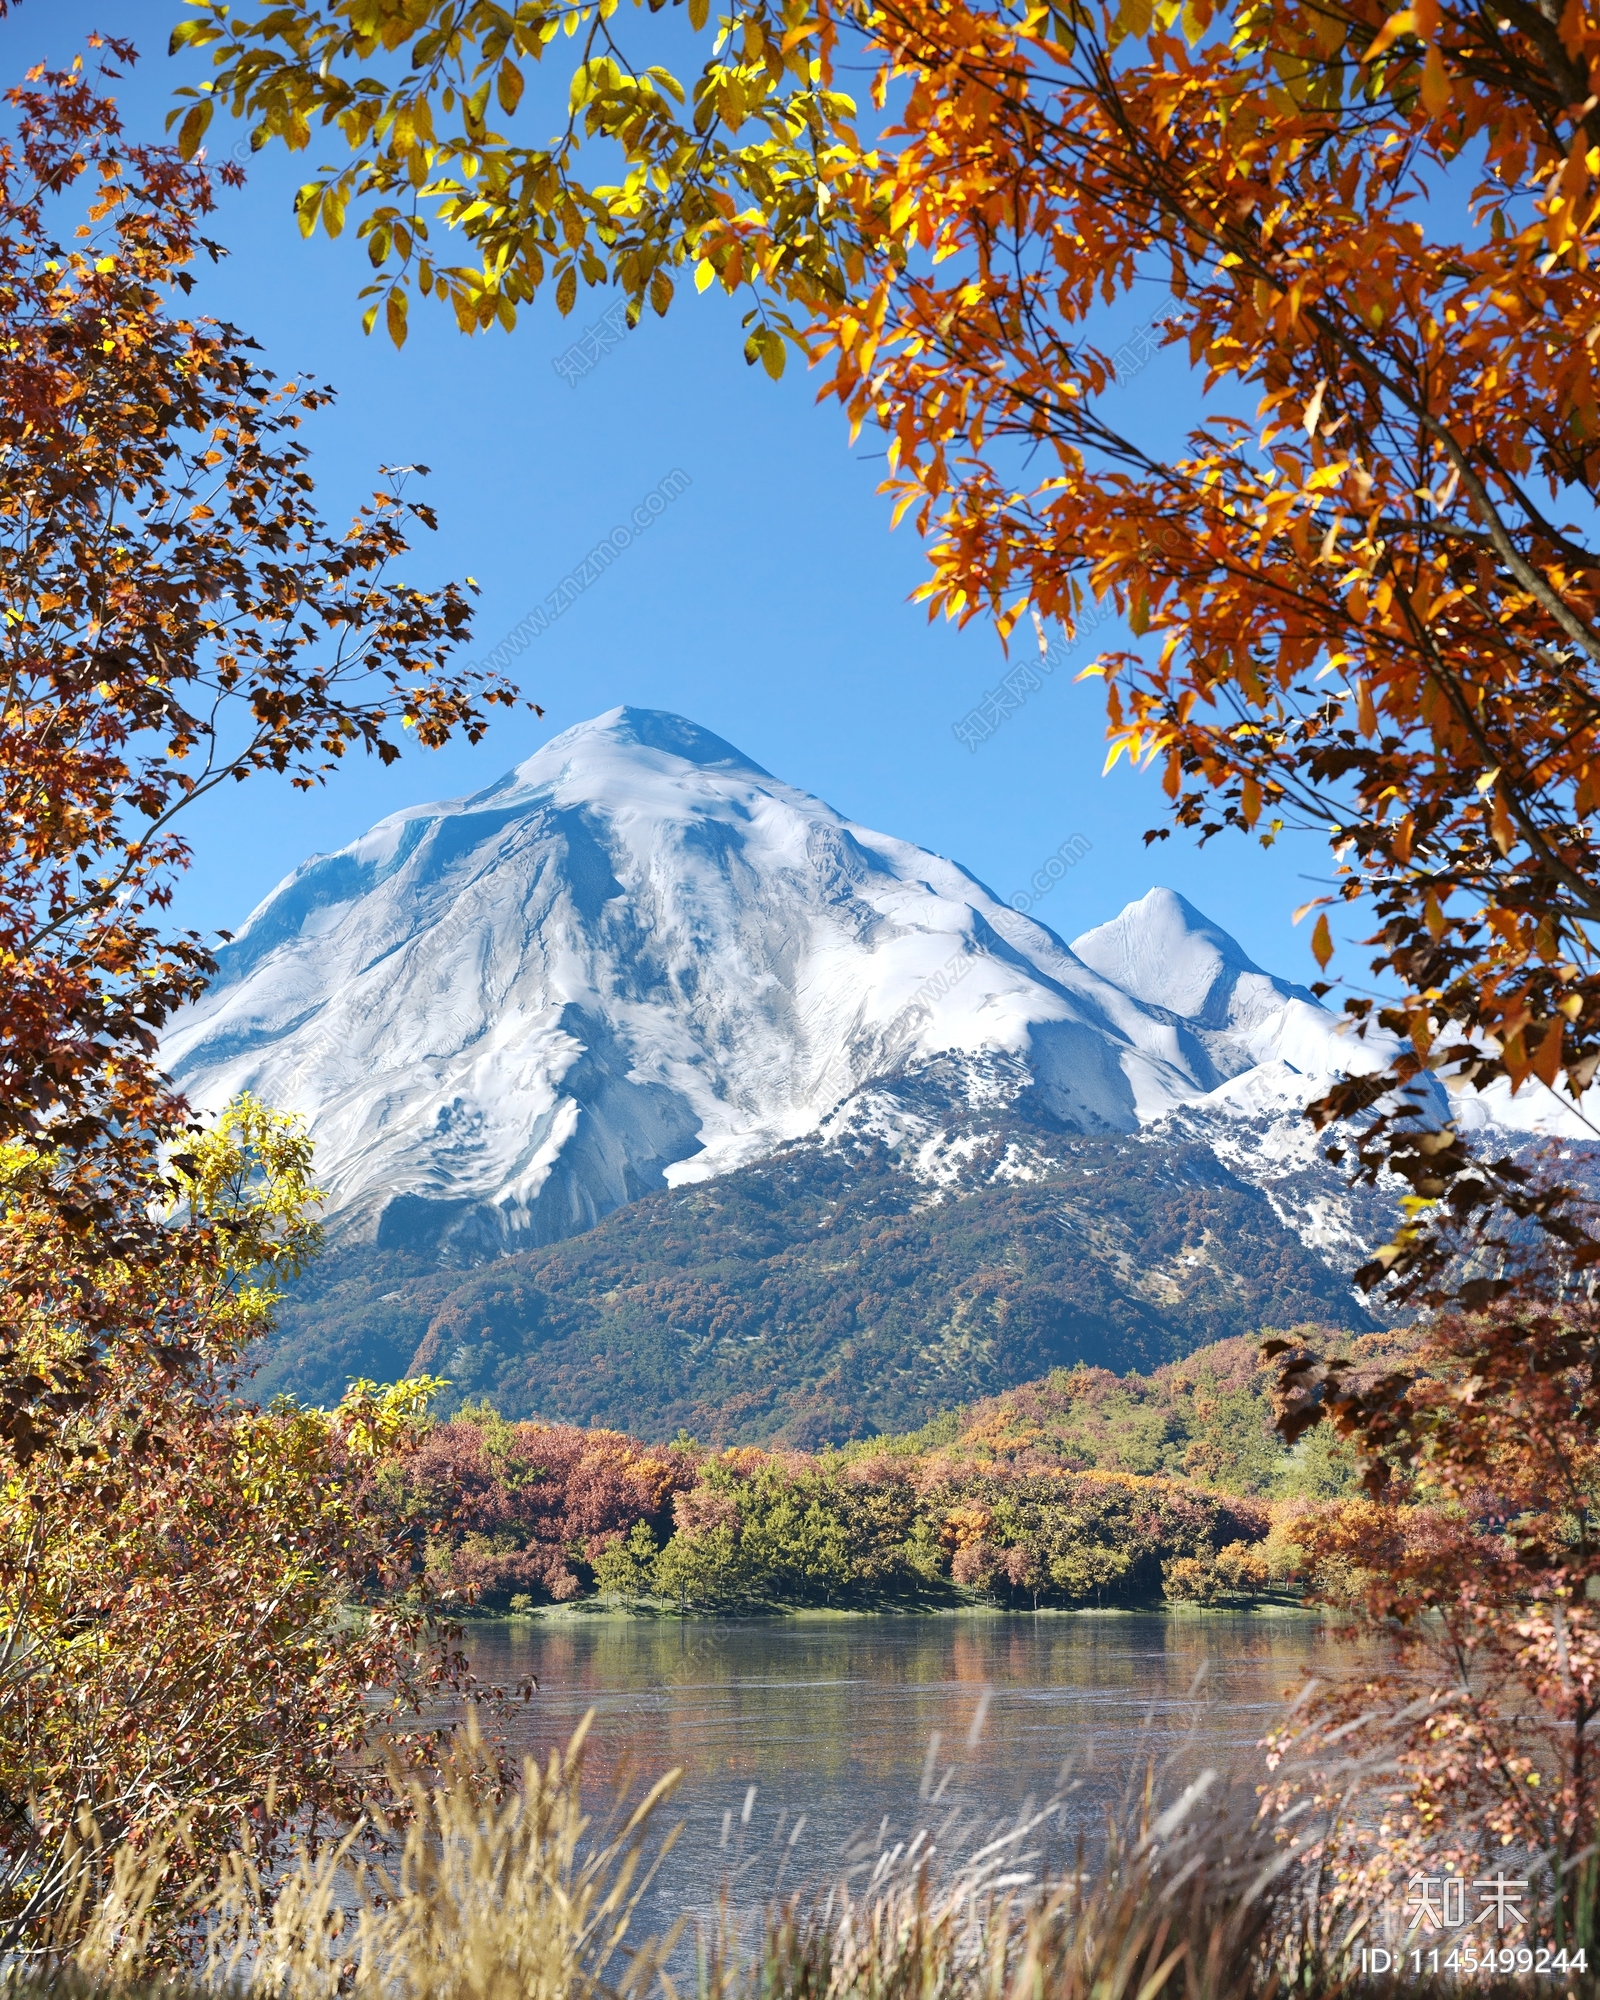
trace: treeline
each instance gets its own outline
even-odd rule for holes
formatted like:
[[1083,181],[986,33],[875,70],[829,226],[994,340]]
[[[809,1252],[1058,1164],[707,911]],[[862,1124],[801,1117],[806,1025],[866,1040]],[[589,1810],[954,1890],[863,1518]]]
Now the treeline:
[[818,1455],[745,1446],[716,1451],[687,1438],[656,1446],[616,1431],[507,1419],[486,1403],[469,1404],[386,1475],[391,1505],[433,1527],[425,1558],[432,1582],[487,1610],[511,1611],[598,1594],[688,1611],[765,1605],[836,1606],[981,1597],[1009,1607],[1247,1599],[1295,1579],[1292,1521],[1308,1502],[1346,1489],[1352,1469],[1320,1438],[1315,1459],[1285,1451],[1271,1432],[1265,1372],[1251,1342],[1225,1342],[1151,1378],[1066,1370],[903,1437],[880,1438]]

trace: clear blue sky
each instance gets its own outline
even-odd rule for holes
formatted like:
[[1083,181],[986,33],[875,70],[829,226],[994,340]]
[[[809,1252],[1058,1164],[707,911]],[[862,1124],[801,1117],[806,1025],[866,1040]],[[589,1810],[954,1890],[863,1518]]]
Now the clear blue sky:
[[[463,339],[445,314],[417,306],[406,351],[360,333],[355,295],[368,266],[353,240],[303,242],[290,215],[293,187],[333,150],[314,141],[309,156],[271,152],[250,163],[247,189],[223,196],[214,231],[233,253],[197,290],[198,307],[248,330],[280,376],[308,371],[338,387],[341,401],[310,432],[323,511],[340,521],[367,495],[378,463],[426,462],[441,532],[423,537],[413,570],[424,581],[470,572],[482,585],[475,651],[489,649],[670,471],[687,473],[689,489],[517,663],[523,686],[547,712],[498,721],[483,745],[409,755],[389,771],[358,757],[312,798],[254,779],[190,820],[196,859],[178,914],[202,929],[234,924],[307,853],[335,848],[393,809],[478,788],[557,730],[621,702],[681,711],[857,820],[952,856],[1007,896],[1075,833],[1092,849],[1034,913],[1070,939],[1158,881],[1182,891],[1271,969],[1309,979],[1308,924],[1293,930],[1289,914],[1328,866],[1320,844],[1293,840],[1266,856],[1234,836],[1200,851],[1181,833],[1147,851],[1140,835],[1162,817],[1156,782],[1120,771],[1105,779],[1100,689],[1059,672],[974,753],[951,732],[1006,668],[992,630],[933,627],[909,598],[924,572],[910,527],[891,533],[876,437],[851,444],[841,418],[796,364],[777,386],[742,362],[737,306],[685,286],[666,322],[649,319],[574,387],[551,364],[611,301],[586,292],[566,323],[544,301],[523,314],[515,333]],[[173,89],[201,67],[163,54],[177,0],[24,0],[0,26],[5,81],[42,59],[65,63],[95,26],[133,38],[145,58],[119,91],[131,131],[155,138]],[[1183,424],[1188,385],[1158,362],[1118,394],[1137,398],[1140,425]],[[209,148],[219,156],[243,135],[221,122]]]

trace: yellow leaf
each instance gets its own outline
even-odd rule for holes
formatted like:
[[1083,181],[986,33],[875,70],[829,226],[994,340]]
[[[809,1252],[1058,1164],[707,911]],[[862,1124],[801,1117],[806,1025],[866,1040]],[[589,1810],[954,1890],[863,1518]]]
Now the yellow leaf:
[[1182,23],[1185,36],[1192,46],[1199,41],[1209,27],[1213,17],[1213,8],[1210,0],[1186,0],[1182,12]]
[[342,230],[348,195],[348,185],[342,182],[334,182],[324,190],[321,205],[321,219],[324,230],[330,239],[336,239]]
[[1333,955],[1334,950],[1327,918],[1325,913],[1319,916],[1311,938],[1311,950],[1320,968],[1325,971]]
[[1494,794],[1490,822],[1490,836],[1502,857],[1508,856],[1515,841],[1514,827],[1501,791],[1497,789]]
[[1407,813],[1399,821],[1396,826],[1392,844],[1395,857],[1401,867],[1406,867],[1410,862],[1414,825],[1411,814]]
[[407,297],[403,290],[397,288],[390,292],[385,303],[385,321],[389,337],[397,349],[402,348],[405,342],[407,331]]
[[214,103],[209,97],[192,105],[183,117],[178,136],[178,149],[183,159],[190,160],[194,158],[213,115]]
[[315,183],[307,183],[299,189],[295,198],[294,210],[301,233],[307,238],[314,233],[319,215],[324,191]]
[[1328,377],[1323,377],[1318,383],[1312,396],[1305,409],[1303,419],[1304,427],[1308,435],[1314,437],[1319,423],[1326,389],[1328,385]]

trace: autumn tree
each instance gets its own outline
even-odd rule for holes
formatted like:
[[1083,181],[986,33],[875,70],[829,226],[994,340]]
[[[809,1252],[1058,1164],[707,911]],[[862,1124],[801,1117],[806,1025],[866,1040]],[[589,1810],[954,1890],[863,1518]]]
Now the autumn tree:
[[653,1550],[649,1524],[670,1520],[674,1496],[694,1484],[694,1462],[673,1448],[651,1447],[617,1432],[529,1422],[509,1423],[490,1404],[469,1402],[451,1423],[437,1428],[418,1452],[384,1478],[391,1504],[405,1517],[440,1525],[425,1550],[427,1571],[440,1583],[497,1607],[521,1592],[556,1603],[578,1596],[605,1552],[641,1524]]
[[[289,1839],[345,1830],[386,1799],[393,1763],[435,1743],[424,1709],[468,1685],[438,1593],[417,1580],[420,1525],[373,1503],[376,1475],[424,1442],[430,1378],[383,1390],[359,1382],[331,1413],[281,1403],[264,1410],[236,1395],[246,1349],[267,1323],[280,1285],[303,1269],[319,1238],[304,1128],[245,1099],[224,1114],[174,1170],[182,1206],[163,1218],[158,1250],[118,1258],[65,1222],[49,1185],[50,1163],[14,1140],[0,1152],[0,1284],[14,1369],[32,1370],[36,1427],[26,1451],[10,1440],[0,1490],[0,1939],[9,1958],[71,1939],[74,1918],[104,1887],[118,1847],[168,1854],[163,1931],[175,1940],[199,1914],[192,1901],[240,1847],[270,1861]],[[140,1331],[83,1362],[105,1320]],[[58,1408],[48,1386],[66,1362],[80,1392]],[[169,1181],[152,1173],[151,1198],[160,1203]]]
[[[204,1128],[160,1074],[158,1032],[214,969],[206,945],[167,918],[175,877],[189,860],[178,816],[216,788],[267,770],[315,785],[356,745],[388,761],[403,731],[427,745],[483,731],[486,705],[514,698],[495,678],[446,663],[471,621],[461,589],[422,590],[392,573],[425,509],[401,496],[397,474],[342,533],[319,519],[299,426],[328,392],[273,380],[245,335],[182,311],[213,200],[213,176],[170,149],[128,143],[105,87],[79,67],[34,73],[8,97],[15,116],[0,163],[0,1047],[0,1930],[9,1957],[60,1931],[105,1842],[185,1841],[189,1872],[202,1884],[228,1846],[351,1823],[372,1803],[377,1745],[458,1672],[413,1574],[419,1527],[390,1517],[374,1484],[378,1463],[416,1441],[426,1385],[356,1386],[335,1413],[254,1408],[236,1397],[243,1349],[269,1315],[274,1279],[296,1269],[314,1243],[307,1143],[255,1105]],[[132,51],[98,43],[106,71]]]
[[1592,1741],[1600,1704],[1600,1332],[1592,1305],[1571,1303],[1558,1314],[1501,1306],[1491,1327],[1449,1314],[1435,1324],[1417,1369],[1341,1381],[1331,1401],[1337,1415],[1359,1397],[1369,1489],[1307,1511],[1289,1525],[1315,1592],[1330,1604],[1359,1608],[1386,1630],[1406,1672],[1399,1678],[1360,1676],[1320,1688],[1285,1735],[1280,1752],[1321,1768],[1323,1783],[1356,1784],[1383,1810],[1355,1813],[1330,1859],[1362,1890],[1510,1846],[1540,1857],[1556,1906],[1558,1936],[1591,1949],[1600,1934],[1600,1880],[1591,1862],[1600,1825],[1600,1779]]
[[[126,142],[115,104],[80,68],[34,75],[11,95],[16,129],[0,153],[0,336],[8,359],[0,392],[0,813],[6,833],[0,856],[0,1134],[58,1154],[66,1177],[81,1173],[102,1201],[104,1176],[148,1135],[166,1136],[183,1117],[149,1060],[162,1025],[214,969],[202,940],[162,924],[176,874],[188,861],[178,815],[215,790],[265,770],[317,785],[352,746],[392,761],[400,730],[426,745],[483,733],[486,705],[515,698],[494,676],[445,664],[470,627],[470,603],[456,585],[425,591],[392,575],[413,523],[432,524],[427,508],[402,497],[398,472],[342,533],[317,516],[300,425],[330,397],[314,385],[274,380],[243,333],[178,312],[196,256],[219,254],[204,232],[214,178],[169,150]],[[86,219],[68,231],[63,204],[75,202]]]
[[[9,96],[15,123],[0,156],[0,606],[0,1137],[40,1163],[33,1199],[52,1201],[83,1258],[170,1254],[152,1206],[151,1169],[164,1147],[183,1146],[188,1114],[155,1062],[158,1034],[174,1009],[201,992],[214,964],[203,940],[166,920],[175,878],[188,861],[179,815],[214,790],[266,770],[316,785],[352,746],[391,760],[402,732],[427,745],[482,733],[487,705],[514,697],[494,676],[447,665],[449,649],[470,631],[470,604],[456,585],[425,591],[392,574],[426,508],[401,497],[397,474],[341,534],[318,517],[300,426],[328,392],[271,377],[244,334],[179,311],[197,256],[220,254],[205,234],[214,177],[169,149],[127,142],[114,101],[77,66],[35,73]],[[14,1341],[0,1342],[0,1432],[24,1456],[75,1395],[90,1396],[93,1365],[116,1339],[146,1337],[104,1290],[78,1320],[82,1349],[55,1353],[46,1406],[29,1370],[13,1374]],[[115,41],[98,45],[106,68],[133,53]]]

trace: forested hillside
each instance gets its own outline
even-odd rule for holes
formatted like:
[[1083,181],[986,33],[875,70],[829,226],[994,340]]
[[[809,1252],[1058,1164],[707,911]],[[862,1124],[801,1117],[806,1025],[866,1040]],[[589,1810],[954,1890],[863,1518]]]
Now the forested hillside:
[[[431,1523],[425,1561],[431,1576],[483,1610],[518,1610],[599,1593],[680,1608],[958,1603],[975,1595],[1015,1605],[1246,1599],[1296,1580],[1302,1564],[1295,1533],[1309,1506],[1342,1498],[1355,1486],[1354,1454],[1325,1429],[1287,1449],[1272,1427],[1271,1370],[1254,1342],[1239,1337],[1146,1376],[1075,1367],[940,1417],[917,1433],[881,1437],[817,1454],[742,1446],[716,1450],[685,1436],[663,1446],[613,1429],[509,1421],[488,1402],[469,1402],[382,1482],[407,1519]],[[1406,1344],[1403,1336],[1377,1333],[1352,1344],[1356,1367],[1380,1367]]]
[[317,1403],[336,1399],[351,1376],[390,1379],[416,1369],[449,1378],[449,1406],[486,1396],[508,1417],[610,1426],[661,1441],[684,1429],[708,1443],[775,1441],[806,1448],[915,1427],[940,1412],[1076,1364],[1146,1373],[1218,1339],[1309,1321],[1355,1333],[1372,1326],[1339,1276],[1280,1225],[1264,1197],[1229,1176],[1207,1149],[1109,1137],[1059,1140],[1049,1178],[995,1183],[992,1161],[963,1188],[929,1189],[881,1143],[795,1147],[762,1164],[699,1186],[641,1198],[577,1238],[466,1270],[439,1270],[385,1249],[348,1249],[330,1258],[285,1306],[255,1383],[259,1395],[288,1390]]

